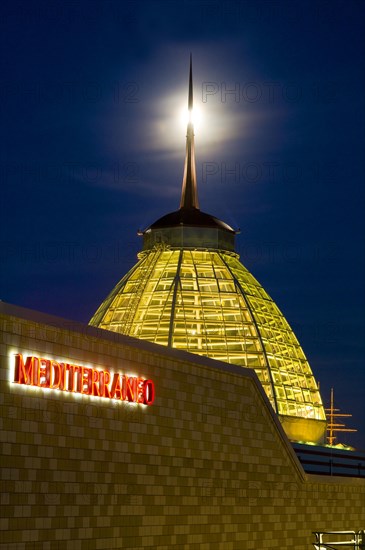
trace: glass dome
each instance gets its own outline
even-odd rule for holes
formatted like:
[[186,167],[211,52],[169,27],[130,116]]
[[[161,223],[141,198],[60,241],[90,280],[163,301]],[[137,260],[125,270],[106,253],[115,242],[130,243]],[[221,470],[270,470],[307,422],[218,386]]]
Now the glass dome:
[[[294,333],[280,310],[254,277],[240,262],[235,250],[235,232],[229,225],[199,209],[196,181],[193,126],[188,122],[185,164],[180,209],[162,217],[143,232],[143,250],[139,255],[139,261],[120,281],[100,306],[90,321],[91,325],[208,357],[240,366],[254,369],[274,410],[278,415],[288,437],[294,441],[323,443],[326,429],[326,418],[319,390],[308,362]],[[190,65],[189,96],[189,108],[192,108],[192,74]]]
[[[98,309],[89,323],[98,327],[206,356],[222,361],[254,369],[274,409],[279,416],[290,439],[321,442],[325,428],[325,415],[319,391],[310,367],[294,333],[280,310],[250,272],[240,263],[237,255],[228,251],[208,250],[171,249],[162,244],[140,254],[140,260],[118,284]],[[298,419],[308,420],[299,426]]]

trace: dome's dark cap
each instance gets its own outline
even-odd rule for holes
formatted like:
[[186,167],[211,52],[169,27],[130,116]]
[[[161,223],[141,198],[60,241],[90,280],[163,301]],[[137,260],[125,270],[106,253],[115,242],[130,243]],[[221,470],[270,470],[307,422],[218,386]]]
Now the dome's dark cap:
[[178,210],[170,213],[160,218],[149,227],[151,230],[167,228],[183,226],[196,227],[217,228],[222,229],[231,233],[236,234],[236,231],[223,221],[199,210],[195,208],[181,208]]

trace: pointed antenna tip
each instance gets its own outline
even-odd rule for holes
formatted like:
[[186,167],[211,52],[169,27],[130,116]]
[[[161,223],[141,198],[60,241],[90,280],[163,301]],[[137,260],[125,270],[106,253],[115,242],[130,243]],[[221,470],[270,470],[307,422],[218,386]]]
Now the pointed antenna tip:
[[193,109],[193,90],[192,67],[192,55],[190,52],[189,88],[188,95],[188,99],[189,121],[187,131],[186,153],[185,162],[180,208],[194,208],[199,209],[199,206],[197,193],[196,170],[195,164],[194,143],[194,134],[193,125],[191,117],[191,113]]
[[192,55],[190,52],[190,61],[189,80],[189,89],[188,104],[188,108],[190,112],[193,108],[193,92],[192,73]]

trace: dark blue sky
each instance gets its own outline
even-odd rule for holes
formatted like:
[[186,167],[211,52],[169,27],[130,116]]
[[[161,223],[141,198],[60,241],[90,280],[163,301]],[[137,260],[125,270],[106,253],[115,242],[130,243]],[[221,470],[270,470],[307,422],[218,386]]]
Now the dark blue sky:
[[359,435],[343,435],[342,440],[365,448],[364,281],[364,129],[364,3],[360,1],[228,1],[220,0],[123,3],[115,0],[56,2],[3,0],[1,11],[2,68],[1,73],[1,227],[1,300],[86,323],[105,296],[134,263],[141,243],[135,232],[178,206],[184,159],[185,131],[179,115],[187,100],[188,56],[193,52],[195,104],[203,117],[195,132],[200,208],[242,230],[237,246],[243,262],[275,300],[298,335],[326,400],[333,385],[338,406],[355,416],[347,423],[360,429]]

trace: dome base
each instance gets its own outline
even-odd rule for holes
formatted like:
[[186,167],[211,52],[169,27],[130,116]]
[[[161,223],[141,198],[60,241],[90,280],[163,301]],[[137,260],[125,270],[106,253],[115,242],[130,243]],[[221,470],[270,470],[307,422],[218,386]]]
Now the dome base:
[[325,443],[327,423],[325,420],[311,419],[281,415],[279,413],[278,417],[289,440],[304,443],[318,444],[320,445]]

